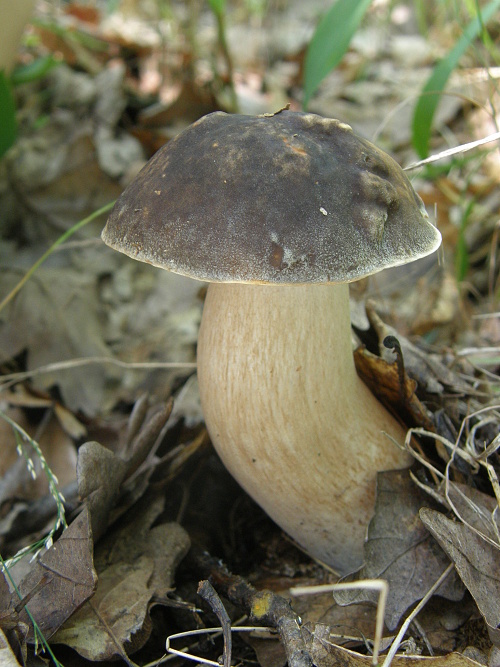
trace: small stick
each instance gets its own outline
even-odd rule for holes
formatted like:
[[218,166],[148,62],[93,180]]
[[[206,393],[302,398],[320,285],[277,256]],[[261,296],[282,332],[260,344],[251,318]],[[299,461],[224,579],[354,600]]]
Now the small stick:
[[229,601],[243,608],[252,618],[260,623],[277,629],[286,653],[289,667],[312,667],[312,659],[307,649],[301,631],[299,616],[294,612],[288,600],[270,591],[258,591],[242,577],[232,574],[220,560],[213,557],[203,550],[192,547],[190,554],[194,567],[210,580],[220,593],[227,597]]
[[212,610],[221,624],[224,642],[223,659],[223,667],[230,667],[231,663],[232,644],[231,625],[230,619],[224,606],[213,586],[208,580],[202,580],[199,584],[197,592],[210,606]]

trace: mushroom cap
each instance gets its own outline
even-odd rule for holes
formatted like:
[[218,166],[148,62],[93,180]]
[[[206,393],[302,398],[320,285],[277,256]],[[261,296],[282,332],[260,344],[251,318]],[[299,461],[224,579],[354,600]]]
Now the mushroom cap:
[[102,234],[105,243],[131,257],[203,281],[286,284],[351,282],[392,266],[400,265],[432,253],[440,246],[441,236],[428,218],[425,208],[399,165],[383,151],[355,134],[347,124],[313,114],[284,110],[272,115],[248,116],[217,112],[204,116],[159,150],[119,197]]

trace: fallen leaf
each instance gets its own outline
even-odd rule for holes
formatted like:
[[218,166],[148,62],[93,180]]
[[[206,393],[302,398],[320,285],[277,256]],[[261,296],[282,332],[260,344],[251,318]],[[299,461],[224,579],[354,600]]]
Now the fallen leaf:
[[483,539],[467,526],[449,519],[441,513],[424,507],[420,512],[421,519],[426,527],[452,560],[461,579],[473,597],[486,622],[491,641],[500,648],[500,631],[498,627],[500,623],[500,553],[499,549]]
[[19,603],[18,597],[11,594],[5,575],[0,569],[0,665],[10,667],[10,665],[18,665],[17,659],[15,653],[20,658],[23,665],[26,665],[26,656],[27,652],[26,639],[28,631],[28,626],[20,621],[16,602]]
[[[330,634],[330,627],[318,624],[314,627],[314,631],[306,640],[306,644],[309,648],[315,667],[359,667],[366,667],[372,664],[372,657],[355,652],[346,648],[335,645],[329,640]],[[396,655],[391,662],[392,667],[482,667],[481,664],[459,653],[451,653],[443,656],[425,657],[414,655]],[[383,661],[382,655],[379,664]]]
[[88,660],[108,660],[140,649],[148,639],[151,629],[149,610],[153,600],[164,601],[171,587],[177,565],[189,550],[189,537],[179,524],[169,523],[151,527],[163,509],[164,499],[160,497],[154,500],[143,499],[127,513],[120,525],[108,532],[96,549],[96,568],[99,574],[99,582],[96,593],[92,600],[68,620],[64,627],[52,638],[53,643],[67,644]]
[[498,515],[498,506],[496,500],[492,497],[470,486],[463,484],[454,482],[449,484],[448,493],[448,498],[459,518],[465,523],[467,523],[472,527],[500,546],[499,542],[500,526],[500,518]]
[[[389,585],[385,621],[389,630],[394,630],[402,615],[409,607],[422,598],[449,564],[447,556],[429,536],[419,517],[419,509],[428,502],[428,498],[412,482],[407,471],[391,471],[377,474],[377,496],[374,516],[369,525],[367,541],[365,545],[365,565],[357,574],[358,579],[385,579]],[[341,605],[370,601],[376,604],[379,596],[375,591],[335,591],[335,600]],[[463,595],[463,589],[458,579],[449,576],[436,593],[450,600],[460,600]]]
[[162,429],[167,422],[172,410],[172,399],[166,403],[155,406],[149,413],[145,412],[136,427],[137,431],[130,435],[130,439],[120,446],[122,456],[94,441],[84,443],[78,451],[77,470],[78,489],[81,500],[85,500],[90,511],[94,539],[96,543],[108,526],[137,501],[146,491],[150,477],[154,470],[154,466],[150,466],[136,474],[138,470],[150,453]]
[[[28,595],[36,588],[40,588],[31,598],[27,607],[46,639],[50,638],[63,623],[93,595],[96,588],[97,578],[93,565],[93,548],[88,511],[84,509],[80,514],[63,532],[60,538],[34,562],[29,572],[17,586],[21,597]],[[33,641],[35,637],[31,621],[24,608],[19,614],[19,619],[30,627],[27,641]],[[11,570],[15,574],[16,566]]]
[[153,570],[154,560],[144,555],[134,563],[121,563],[110,566],[99,575],[98,589],[92,601],[70,619],[52,639],[52,643],[67,644],[87,660],[101,660],[112,659],[123,652],[127,644],[131,642],[134,635],[139,635],[141,644],[146,638],[141,632],[146,616],[151,594],[147,584]]
[[385,360],[371,353],[364,348],[357,348],[354,352],[354,358],[357,372],[370,389],[391,413],[398,414],[400,418],[405,424],[422,426],[428,430],[433,430],[433,422],[429,412],[416,396],[415,391],[417,386],[416,382],[405,375],[403,384],[401,384],[397,363],[390,364]]
[[0,664],[4,667],[21,667],[15,656],[5,635],[0,628]]
[[[2,314],[4,320],[0,320],[0,345],[4,358],[12,358],[26,350],[28,370],[32,370],[50,363],[82,357],[107,357],[111,356],[103,337],[103,331],[96,305],[98,301],[97,282],[94,276],[81,272],[50,268],[41,268],[34,279],[28,282]],[[83,368],[77,367],[54,373],[46,373],[33,379],[36,385],[45,389],[57,385],[60,389],[65,405],[75,411],[80,409],[92,416],[101,408],[105,380],[111,371],[98,363]],[[7,295],[19,279],[19,272],[5,270],[0,281],[0,292]]]
[[122,483],[127,473],[128,463],[108,449],[96,442],[91,441],[83,444],[78,451],[77,468],[77,474],[79,494],[81,499],[86,501],[90,514],[92,525],[92,531],[96,542],[103,533],[108,525],[110,511],[114,506],[119,495]]

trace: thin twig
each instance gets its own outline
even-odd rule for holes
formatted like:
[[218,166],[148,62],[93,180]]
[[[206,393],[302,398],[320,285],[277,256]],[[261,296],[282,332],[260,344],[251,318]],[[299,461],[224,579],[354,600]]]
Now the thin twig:
[[223,657],[223,667],[230,667],[231,663],[232,647],[231,622],[228,614],[217,593],[211,583],[207,580],[202,580],[199,584],[197,593],[207,602],[221,624],[224,642]]
[[0,379],[0,384],[7,388],[18,382],[47,373],[58,371],[62,371],[93,364],[110,364],[125,369],[137,370],[152,369],[184,369],[193,370],[197,367],[195,362],[126,362],[110,357],[89,357],[87,358],[77,358],[65,361],[51,363],[29,371],[22,372],[3,375]]
[[291,607],[288,600],[270,591],[259,591],[240,576],[230,573],[222,562],[200,549],[192,547],[190,554],[194,567],[213,583],[217,590],[231,602],[238,605],[251,615],[253,619],[264,625],[277,629],[286,653],[289,667],[312,667],[312,661],[301,632],[300,619]]

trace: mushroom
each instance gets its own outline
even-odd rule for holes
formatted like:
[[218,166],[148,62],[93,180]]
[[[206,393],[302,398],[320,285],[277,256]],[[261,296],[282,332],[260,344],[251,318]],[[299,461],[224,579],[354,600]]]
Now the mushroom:
[[374,509],[376,471],[405,468],[410,462],[409,456],[393,442],[404,443],[405,431],[370,392],[356,374],[352,352],[348,283],[435,252],[442,240],[404,173],[391,157],[356,134],[344,123],[312,114],[284,111],[254,117],[217,112],[203,117],[158,151],[118,200],[103,232],[103,241],[128,256],[209,283],[198,341],[198,373],[202,406],[212,443],[229,471],[266,512],[310,554],[344,573],[361,566],[366,529]]

